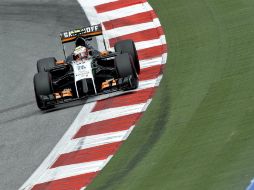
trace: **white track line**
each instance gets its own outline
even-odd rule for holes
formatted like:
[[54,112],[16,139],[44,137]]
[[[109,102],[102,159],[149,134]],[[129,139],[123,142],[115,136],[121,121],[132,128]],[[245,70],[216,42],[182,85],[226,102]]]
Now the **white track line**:
[[159,20],[157,19],[153,19],[153,22],[144,23],[132,25],[121,27],[105,31],[107,32],[105,33],[108,39],[115,38],[121,36],[123,36],[129,34],[138,32],[142,32],[142,31],[155,28],[161,26]]
[[137,113],[139,113],[143,111],[143,107],[147,104],[145,103],[141,103],[143,104],[139,104],[127,106],[122,107],[112,108],[102,110],[95,112],[93,112],[89,114],[89,118],[86,118],[85,123],[84,121],[83,125],[97,122],[110,119],[115,118],[132,114]]
[[[139,42],[135,42],[135,45],[137,50],[141,50],[149,48],[156,46],[164,45],[166,44],[166,40],[165,35],[161,35],[159,38],[151,40],[143,41]],[[109,48],[109,50],[114,51],[114,47],[110,47],[112,48]]]
[[162,78],[162,75],[159,76],[159,77],[149,80],[142,81],[139,83],[139,87],[136,91],[144,89],[151,88],[159,86],[159,84]]
[[117,19],[125,17],[134,15],[140,13],[147,12],[153,10],[150,5],[146,2],[147,3],[134,4],[136,5],[129,6],[106,12],[100,13],[98,14],[101,20],[101,22],[104,22],[112,20],[112,18]]
[[64,166],[59,167],[51,169],[48,169],[36,182],[36,184],[39,184],[52,181],[55,180],[66,178],[78,175],[90,173],[100,171],[105,165],[109,160],[111,157],[111,156],[105,160],[94,161],[92,162],[87,162],[79,164],[75,164]]
[[89,1],[85,0],[79,0],[80,4],[88,6],[94,7],[98,5],[109,3],[119,1],[117,0],[91,0]]
[[126,135],[129,133],[129,130],[124,130],[122,131],[114,132],[101,134],[97,135],[88,136],[81,138],[74,139],[70,141],[65,145],[67,146],[58,153],[61,154],[62,154],[71,152],[85,149],[103,145],[121,141],[125,140]]
[[158,46],[166,44],[165,35],[161,35],[163,36],[160,36],[160,38],[152,40],[137,42],[135,44],[137,50],[140,50],[153,47],[156,46]]
[[161,57],[156,57],[151,59],[143,60],[140,61],[140,65],[141,69],[142,69],[158,65],[165,64],[166,64],[167,57],[167,53],[163,53]]

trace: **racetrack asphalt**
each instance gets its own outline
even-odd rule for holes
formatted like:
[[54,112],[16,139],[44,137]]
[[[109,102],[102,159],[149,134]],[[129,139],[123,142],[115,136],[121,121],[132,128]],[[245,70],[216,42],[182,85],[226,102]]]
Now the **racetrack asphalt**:
[[36,71],[36,61],[41,58],[55,56],[59,59],[63,57],[61,45],[58,36],[60,32],[88,25],[88,22],[83,11],[80,6],[76,1],[60,0],[48,1],[50,0],[15,0],[9,1],[5,0],[1,0],[0,5],[0,87],[1,91],[0,96],[0,189],[13,190],[18,189],[31,175],[53,148],[73,121],[80,110],[82,106],[78,106],[48,113],[43,113],[37,108],[34,96],[33,85],[33,77]]

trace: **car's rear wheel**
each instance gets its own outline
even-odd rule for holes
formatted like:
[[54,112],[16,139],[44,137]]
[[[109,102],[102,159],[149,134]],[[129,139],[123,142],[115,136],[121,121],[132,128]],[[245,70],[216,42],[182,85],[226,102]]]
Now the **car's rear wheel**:
[[140,74],[140,65],[137,52],[135,45],[133,41],[134,40],[122,40],[124,41],[120,41],[116,43],[114,47],[116,52],[123,53],[127,53],[131,55],[133,59],[134,65],[137,73]]
[[44,58],[37,61],[37,71],[40,72],[44,72],[53,68],[56,66],[56,59],[54,57],[50,57],[48,58]]
[[48,96],[52,94],[53,92],[51,77],[51,74],[47,72],[41,72],[36,74],[35,73],[34,80],[34,88],[36,100],[38,107],[43,110],[48,108],[46,108],[44,107],[43,100],[42,101],[41,96]]
[[138,86],[138,78],[136,70],[134,65],[133,62],[132,56],[131,56],[127,53],[123,53],[125,54],[121,54],[117,56],[116,56],[115,60],[115,64],[118,75],[119,78],[123,78],[130,77],[131,81],[131,87],[128,89],[126,90],[132,89],[136,89]]

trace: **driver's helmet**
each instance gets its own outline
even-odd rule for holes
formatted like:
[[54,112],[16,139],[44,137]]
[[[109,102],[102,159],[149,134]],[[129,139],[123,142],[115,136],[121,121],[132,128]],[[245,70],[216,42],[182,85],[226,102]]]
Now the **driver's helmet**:
[[79,47],[76,47],[73,53],[73,57],[75,61],[76,60],[87,59],[89,55],[88,49],[86,47],[82,46],[77,46]]

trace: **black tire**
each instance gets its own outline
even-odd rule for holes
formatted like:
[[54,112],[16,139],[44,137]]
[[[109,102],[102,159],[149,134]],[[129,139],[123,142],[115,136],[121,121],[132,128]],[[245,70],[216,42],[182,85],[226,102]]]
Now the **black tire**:
[[121,54],[117,56],[116,56],[115,60],[115,64],[118,75],[119,78],[123,78],[132,76],[131,79],[132,79],[131,84],[133,85],[131,89],[134,89],[138,87],[138,78],[136,70],[134,65],[133,62],[132,56],[131,56],[127,53],[123,53],[125,54]]
[[56,59],[54,57],[50,57],[48,58],[44,58],[37,61],[37,71],[40,72],[44,72],[51,69],[56,66]]
[[43,103],[40,96],[43,95],[48,96],[54,93],[53,92],[51,77],[51,74],[47,72],[42,72],[35,74],[34,79],[34,88],[36,100],[38,107],[43,110],[47,108],[43,107]]
[[132,56],[134,63],[134,65],[136,69],[137,74],[140,74],[140,65],[137,52],[135,45],[133,41],[134,40],[122,40],[124,41],[120,41],[116,43],[114,47],[116,52],[123,53],[128,53]]

